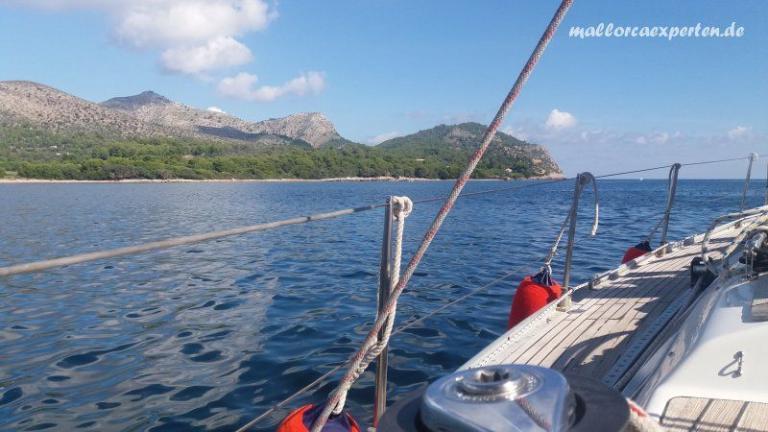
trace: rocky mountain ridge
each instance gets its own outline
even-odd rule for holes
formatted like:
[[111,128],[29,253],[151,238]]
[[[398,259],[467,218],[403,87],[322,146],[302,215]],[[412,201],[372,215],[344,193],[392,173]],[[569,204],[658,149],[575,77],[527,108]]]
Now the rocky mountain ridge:
[[269,144],[274,144],[276,135],[304,141],[316,148],[341,138],[332,123],[322,113],[300,113],[281,118],[251,122],[223,113],[194,108],[171,100],[151,91],[146,91],[137,95],[110,99],[100,104],[88,101],[42,84],[26,81],[1,81],[0,86],[0,122],[7,124],[25,124],[56,132],[96,133],[107,136],[124,137],[166,137],[249,142],[258,144],[266,139]]
[[255,122],[250,122],[222,112],[194,108],[168,99],[151,91],[146,91],[134,96],[113,98],[101,103],[101,106],[126,113],[146,122],[157,122],[172,128],[189,130],[219,138],[248,140],[248,135],[261,134],[281,135],[305,141],[315,147],[319,147],[332,140],[341,138],[334,126],[322,113],[300,113],[281,118],[271,119]]
[[141,120],[126,113],[114,110],[69,94],[42,84],[25,81],[1,81],[0,86],[0,123],[7,125],[26,124],[54,132],[96,133],[109,136],[114,135],[125,135],[154,137],[169,136],[193,137],[195,133],[166,129],[162,125]]

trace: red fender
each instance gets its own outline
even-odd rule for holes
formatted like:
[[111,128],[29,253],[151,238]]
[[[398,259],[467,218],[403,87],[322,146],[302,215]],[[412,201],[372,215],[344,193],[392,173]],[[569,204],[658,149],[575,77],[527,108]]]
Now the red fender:
[[648,241],[643,241],[635,246],[628,248],[628,249],[622,259],[621,263],[624,264],[632,260],[642,256],[651,251],[652,249]]
[[550,286],[536,282],[532,276],[525,277],[516,290],[510,311],[507,328],[509,329],[516,325],[549,303],[559,298],[562,294],[562,287],[556,282],[552,281],[552,285]]
[[[307,404],[293,411],[286,416],[277,428],[277,432],[309,432],[313,423],[322,411],[323,405]],[[337,416],[331,416],[325,425],[322,429],[323,432],[360,432],[359,426],[353,417],[349,414],[345,412]]]

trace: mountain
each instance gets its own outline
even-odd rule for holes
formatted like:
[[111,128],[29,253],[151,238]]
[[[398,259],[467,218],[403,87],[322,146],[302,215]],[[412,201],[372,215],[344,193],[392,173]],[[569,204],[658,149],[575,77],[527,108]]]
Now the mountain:
[[[281,118],[250,122],[222,112],[192,108],[150,91],[131,96],[113,98],[101,103],[94,103],[41,84],[24,81],[0,81],[0,176],[53,179],[113,180],[139,178],[154,179],[188,178],[194,179],[269,178],[393,177],[456,178],[479,143],[486,126],[475,123],[444,125],[387,141],[377,146],[366,146],[341,137],[331,122],[321,113],[300,113]],[[542,146],[527,143],[500,132],[474,173],[475,178],[519,178],[561,176],[559,167]]]
[[[441,125],[409,135],[391,139],[378,145],[381,149],[398,152],[416,159],[437,158],[453,170],[464,166],[469,157],[477,148],[487,127],[473,122],[454,125]],[[498,132],[477,169],[488,172],[489,176],[522,175],[526,177],[561,176],[562,172],[558,165],[543,146],[522,141],[502,132]]]
[[322,113],[304,113],[294,114],[286,117],[255,122],[249,122],[222,112],[198,109],[172,101],[151,91],[147,91],[134,96],[112,98],[100,104],[101,106],[128,114],[143,121],[159,123],[168,127],[191,131],[216,138],[247,140],[252,136],[261,134],[280,135],[305,141],[315,147],[319,147],[330,141],[341,138],[334,126]]
[[99,104],[88,101],[42,84],[25,81],[1,81],[0,86],[0,123],[7,125],[24,125],[58,133],[93,133],[109,138],[170,138],[249,143],[256,146],[271,147],[279,145],[303,145],[295,141],[305,142],[316,147],[341,138],[330,121],[322,113],[301,113],[282,118],[250,122],[222,113],[198,109],[172,101],[150,90],[134,96],[114,98]]
[[145,91],[137,95],[122,97],[116,97],[101,103],[100,105],[113,109],[118,109],[124,111],[136,111],[147,105],[168,105],[174,103],[169,99],[152,91]]
[[196,135],[185,131],[177,130],[141,120],[129,114],[104,107],[45,85],[26,81],[1,81],[0,86],[0,123],[7,125],[23,124],[30,125],[52,132],[95,133],[108,136],[124,136],[128,135],[149,137],[178,136],[186,137]]

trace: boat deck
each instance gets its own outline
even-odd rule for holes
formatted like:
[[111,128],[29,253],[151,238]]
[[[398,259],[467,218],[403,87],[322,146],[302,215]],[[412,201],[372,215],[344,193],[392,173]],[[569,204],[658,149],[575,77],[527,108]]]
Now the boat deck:
[[[666,325],[691,294],[689,266],[692,259],[700,254],[703,235],[697,235],[654,251],[593,279],[590,283],[577,287],[573,294],[573,305],[566,311],[560,310],[553,304],[516,326],[469,361],[462,369],[497,364],[519,363],[539,365],[594,378],[614,387],[619,387],[619,382],[634,365],[649,343]],[[715,231],[710,242],[711,248],[725,248],[739,231],[730,223]]]
[[684,397],[678,397],[670,400],[660,420],[661,426],[670,431],[685,431],[689,430],[708,431],[728,431],[749,432],[764,431],[768,424],[768,404],[730,400]]

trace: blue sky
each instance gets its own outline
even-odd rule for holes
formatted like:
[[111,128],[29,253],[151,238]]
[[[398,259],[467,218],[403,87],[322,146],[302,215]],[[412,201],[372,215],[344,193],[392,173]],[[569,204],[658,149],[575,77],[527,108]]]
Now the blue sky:
[[[41,82],[96,102],[149,89],[199,109],[213,106],[253,121],[307,111],[323,111],[347,138],[368,143],[445,123],[468,121],[489,122],[556,7],[557,1],[281,1],[275,4],[260,0],[0,0],[0,79],[23,79]],[[505,130],[530,141],[547,145],[569,175],[585,169],[601,173],[675,161],[704,160],[763,151],[768,157],[768,25],[768,4],[762,1],[577,1],[507,119]],[[741,38],[678,38],[673,40],[638,38],[568,38],[569,27],[597,25],[602,22],[625,26],[728,26],[733,22],[745,29]],[[729,164],[717,169],[693,168],[686,174],[701,177],[740,177],[746,164]]]

